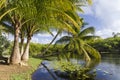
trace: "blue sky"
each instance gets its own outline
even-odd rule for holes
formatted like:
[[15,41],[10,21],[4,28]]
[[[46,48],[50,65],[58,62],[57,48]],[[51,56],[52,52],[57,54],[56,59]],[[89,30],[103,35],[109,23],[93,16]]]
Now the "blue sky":
[[87,22],[91,25],[95,27],[96,29],[96,35],[103,37],[101,38],[106,38],[112,36],[112,32],[116,32],[114,33],[120,32],[120,0],[93,0],[93,4],[92,6],[88,6],[83,8],[85,13],[82,15],[86,21]]
[[[120,32],[120,0],[93,0],[93,5],[91,6],[82,7],[83,11],[84,9],[84,14],[79,13],[80,16],[83,17],[85,21],[89,23],[90,26],[94,26],[96,30],[96,33],[95,34],[102,37],[103,38],[111,37],[112,36],[112,32],[116,32],[114,33]],[[49,43],[51,41],[53,37],[48,34],[37,34],[39,35],[35,35],[32,39],[33,42],[42,43]],[[56,32],[52,32],[55,34],[56,34]]]
[[[83,11],[84,9],[84,14],[79,13],[80,16],[84,18],[85,21],[89,23],[90,26],[94,26],[96,30],[96,33],[95,34],[102,37],[103,38],[111,37],[112,36],[112,32],[116,32],[114,33],[120,32],[120,0],[93,0],[93,5],[91,6],[82,7]],[[39,37],[37,34],[37,37],[36,37],[32,40],[38,42],[45,43],[49,43],[52,38],[53,37],[48,34],[42,35],[44,34],[40,35],[39,33]],[[55,35],[55,32],[54,33]]]

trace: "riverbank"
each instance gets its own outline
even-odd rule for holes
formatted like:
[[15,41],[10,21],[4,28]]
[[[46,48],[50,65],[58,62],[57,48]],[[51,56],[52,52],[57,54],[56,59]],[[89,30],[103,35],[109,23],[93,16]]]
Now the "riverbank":
[[0,80],[31,80],[31,76],[32,72],[34,72],[38,67],[41,61],[40,59],[32,58],[30,58],[28,64],[30,65],[28,66],[24,66],[20,67],[22,66],[12,65],[8,65],[0,64]]

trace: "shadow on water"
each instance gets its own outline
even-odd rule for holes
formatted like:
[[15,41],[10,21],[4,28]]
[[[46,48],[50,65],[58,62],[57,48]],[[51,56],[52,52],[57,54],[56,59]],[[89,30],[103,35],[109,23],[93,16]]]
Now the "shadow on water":
[[[52,61],[44,61],[44,62],[42,62],[42,64],[45,64],[40,66],[32,75],[32,80],[65,80],[65,79],[59,77],[54,73],[56,71],[54,70],[52,65],[54,65],[54,64],[52,64],[53,62]],[[46,66],[47,68],[49,68],[50,72],[45,67]],[[55,76],[53,77],[53,76]],[[51,65],[52,64],[52,65]],[[45,66],[44,65],[45,65]],[[51,74],[52,74],[52,75]],[[55,77],[55,78],[54,78]]]
[[[98,61],[95,61],[89,62],[84,66],[87,67],[91,68],[91,70],[96,71],[96,75],[95,80],[120,80],[120,55],[118,54],[104,54],[102,55],[102,59],[100,63],[100,65]],[[41,65],[32,75],[32,80],[54,80],[54,79],[49,73],[44,66]],[[67,79],[63,79],[57,76],[56,75],[54,72],[53,66],[56,65],[52,62],[54,61],[44,61],[43,64],[45,64],[56,78],[58,79],[56,80],[65,80]],[[78,61],[79,64],[83,64],[85,62]],[[72,61],[75,62],[75,60]]]

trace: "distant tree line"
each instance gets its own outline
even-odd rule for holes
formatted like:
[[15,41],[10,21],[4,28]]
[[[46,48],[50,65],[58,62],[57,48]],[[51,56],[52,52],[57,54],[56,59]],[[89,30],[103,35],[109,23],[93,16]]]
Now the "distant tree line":
[[98,39],[93,42],[90,43],[88,43],[100,52],[119,52],[120,50],[120,37],[109,37],[111,38],[102,39]]

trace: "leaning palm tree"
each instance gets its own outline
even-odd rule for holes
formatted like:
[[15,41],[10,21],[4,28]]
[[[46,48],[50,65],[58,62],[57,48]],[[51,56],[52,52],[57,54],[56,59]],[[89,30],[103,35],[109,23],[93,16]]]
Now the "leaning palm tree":
[[[66,23],[67,22],[65,21],[70,22],[72,21],[75,27],[76,26],[78,28],[80,23],[81,24],[83,23],[81,22],[79,17],[81,16],[75,15],[77,14],[73,11],[74,12],[70,11],[64,12],[64,9],[63,12],[60,10],[62,9],[56,8],[58,9],[54,8],[50,8],[53,10],[57,12],[62,13],[60,14],[57,16],[57,20],[59,19],[62,24],[63,25],[59,27],[63,27],[58,30],[57,29],[57,33],[52,40],[48,45],[45,50],[42,54],[45,54],[48,49],[49,49],[50,45],[54,42],[58,35],[62,33],[62,32],[66,30],[65,29],[66,27],[68,32],[72,32],[74,34],[75,33],[73,29],[72,29],[70,24]],[[75,5],[72,6],[74,6],[74,10],[76,10],[80,12],[84,12],[81,8],[81,6],[88,4],[92,5],[90,4],[92,4],[92,0],[87,0],[83,1],[79,0],[70,0],[71,3]],[[65,20],[65,17],[68,17],[66,18],[71,20]],[[64,17],[64,20],[60,18],[63,18]],[[55,22],[57,23],[59,22]],[[64,16],[63,15],[64,13]]]
[[64,52],[69,54],[65,54],[66,59],[67,58],[72,57],[80,58],[80,55],[84,55],[85,61],[91,61],[91,59],[100,59],[101,56],[100,56],[99,52],[92,47],[87,43],[87,41],[95,38],[96,37],[98,36],[89,35],[94,32],[94,28],[92,27],[87,27],[89,28],[78,30],[77,29],[77,34],[73,35],[75,34],[68,35],[70,36],[65,36],[61,38],[57,41],[56,40],[56,44],[59,43],[66,43],[65,47],[64,48]]

